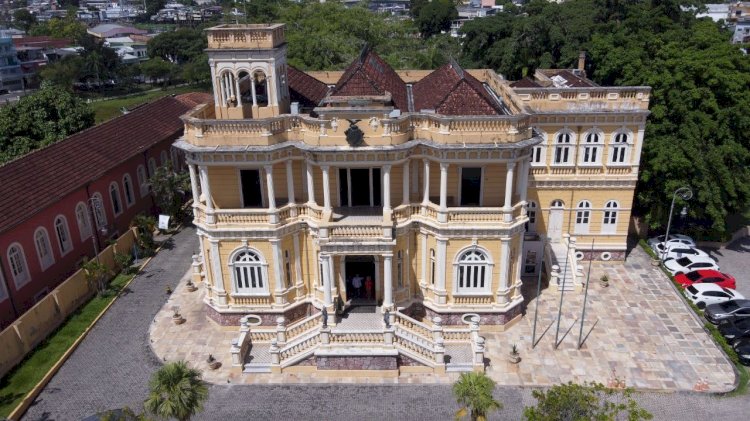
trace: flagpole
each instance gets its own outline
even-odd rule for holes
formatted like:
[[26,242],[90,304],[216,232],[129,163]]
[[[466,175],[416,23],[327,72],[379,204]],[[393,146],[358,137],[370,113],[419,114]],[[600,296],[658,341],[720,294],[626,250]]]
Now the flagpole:
[[565,261],[566,263],[563,272],[560,300],[556,328],[556,333],[554,347],[556,350],[558,347],[559,331],[561,319],[561,314],[563,302],[564,293],[565,289],[565,283],[568,266],[571,264],[568,261],[569,257],[570,241],[570,237],[568,234],[568,241],[566,250]]
[[537,286],[535,310],[533,326],[532,343],[532,350],[536,344],[535,336],[536,338],[536,332],[538,313],[538,309],[540,297],[541,282],[542,276],[542,267],[544,264],[544,260],[543,258],[538,271],[538,279]]
[[593,258],[594,243],[595,239],[592,239],[591,248],[591,252],[589,258],[590,258],[587,276],[586,283],[582,314],[581,319],[581,323],[580,327],[578,345],[578,349],[580,349],[582,345],[582,340],[583,328],[585,317],[587,300],[588,292],[590,281],[590,276]]

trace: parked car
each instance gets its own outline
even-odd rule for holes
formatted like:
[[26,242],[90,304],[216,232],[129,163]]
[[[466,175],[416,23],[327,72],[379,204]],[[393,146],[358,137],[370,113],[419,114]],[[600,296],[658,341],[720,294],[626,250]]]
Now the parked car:
[[[685,287],[698,284],[713,284],[723,288],[734,289],[736,288],[736,283],[735,278],[730,275],[714,270],[698,270],[690,272],[677,274],[675,277],[676,282]],[[745,297],[739,296],[740,299]]]
[[[677,259],[688,256],[694,256],[712,258],[710,259],[714,260],[709,254],[699,249],[685,246],[672,246],[664,255],[664,260]],[[658,252],[660,259],[662,256],[661,252]],[[663,248],[662,243],[657,246]]]
[[[667,243],[667,247],[671,248],[676,246],[681,247],[696,247],[696,243],[691,237],[680,234],[670,234],[669,239]],[[664,251],[664,243],[665,235],[655,237],[651,238],[646,242],[652,250],[657,253],[660,253]]]
[[744,318],[746,319],[732,320],[727,320],[718,326],[719,331],[730,343],[733,341],[750,336],[750,318]]
[[711,304],[716,304],[731,300],[746,298],[737,292],[737,291],[720,286],[715,283],[694,283],[696,284],[688,285],[685,289],[685,293],[688,299],[692,301],[698,308],[702,309]]
[[716,262],[709,257],[689,256],[688,256],[677,259],[665,260],[664,265],[669,272],[674,275],[700,270],[711,269],[718,271],[720,268]]
[[705,310],[704,314],[706,319],[713,324],[717,324],[723,320],[735,320],[744,319],[750,317],[750,300],[744,299],[740,300],[732,300],[717,304],[708,305]]
[[744,338],[746,339],[736,342],[733,346],[733,348],[737,354],[740,363],[746,366],[750,366],[750,338]]

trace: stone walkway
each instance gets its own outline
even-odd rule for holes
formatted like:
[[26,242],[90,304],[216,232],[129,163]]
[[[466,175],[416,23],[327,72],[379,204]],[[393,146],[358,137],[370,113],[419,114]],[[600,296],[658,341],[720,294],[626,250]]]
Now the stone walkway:
[[[499,385],[516,386],[547,386],[567,382],[594,381],[607,384],[616,376],[630,386],[640,389],[670,391],[690,391],[700,381],[705,380],[713,392],[731,390],[734,382],[733,369],[671,286],[667,278],[656,268],[650,265],[649,257],[639,248],[635,248],[625,264],[597,262],[592,267],[583,345],[581,349],[577,349],[583,293],[570,291],[564,295],[558,350],[554,349],[557,312],[561,294],[551,289],[543,289],[539,303],[537,346],[532,349],[531,342],[536,289],[535,280],[526,280],[524,292],[529,302],[525,316],[505,332],[485,334],[490,365],[487,372]],[[442,376],[419,374],[403,374],[397,378],[340,377],[334,378],[320,374],[241,374],[239,367],[231,367],[230,342],[238,336],[238,327],[221,327],[206,317],[202,299],[205,291],[188,292],[184,285],[190,273],[184,275],[180,286],[160,311],[151,327],[152,348],[160,360],[186,359],[205,371],[206,381],[219,384],[332,383],[418,383],[453,383],[459,374],[452,373]],[[508,362],[507,355],[514,343],[521,351],[522,363],[515,365]],[[180,312],[188,319],[184,325],[174,325],[171,319],[173,305],[180,305]],[[225,365],[214,371],[208,370],[205,360],[210,353]],[[597,281],[604,272],[610,276],[610,287],[602,288]]]

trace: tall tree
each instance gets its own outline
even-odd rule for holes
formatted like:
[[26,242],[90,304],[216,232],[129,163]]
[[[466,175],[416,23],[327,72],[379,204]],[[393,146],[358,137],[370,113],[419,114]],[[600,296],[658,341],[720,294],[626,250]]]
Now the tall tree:
[[456,418],[462,418],[468,415],[472,421],[485,421],[490,412],[497,410],[502,409],[502,405],[499,401],[495,400],[492,394],[495,384],[492,380],[483,373],[473,372],[468,373],[462,373],[458,381],[454,384],[452,389],[457,401],[462,407],[456,414]]
[[453,0],[433,0],[419,8],[415,20],[422,36],[426,38],[450,30],[451,21],[458,19],[458,13]]
[[199,370],[190,368],[185,361],[177,361],[166,364],[153,374],[149,383],[150,391],[148,397],[144,403],[144,407],[147,412],[161,418],[175,418],[180,421],[187,421],[194,415],[203,410],[203,404],[208,396],[208,390],[201,378],[202,374]]
[[37,22],[36,18],[29,10],[25,9],[18,9],[13,12],[13,26],[24,31],[28,31]]

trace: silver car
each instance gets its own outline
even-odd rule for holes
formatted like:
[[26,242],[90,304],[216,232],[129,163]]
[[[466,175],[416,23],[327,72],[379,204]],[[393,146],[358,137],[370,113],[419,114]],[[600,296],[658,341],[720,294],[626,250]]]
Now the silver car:
[[732,300],[717,304],[712,304],[707,306],[704,314],[706,319],[713,324],[718,324],[724,320],[731,320],[742,319],[750,317],[750,300],[744,299],[740,300]]

